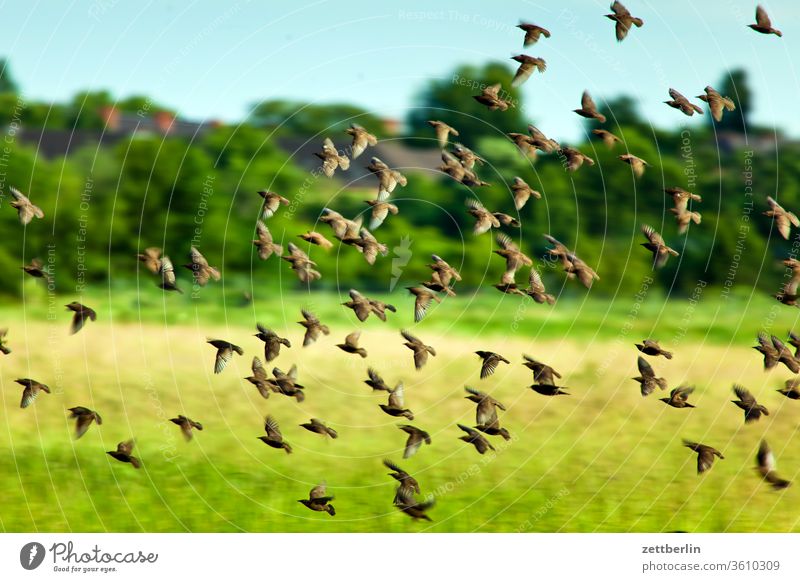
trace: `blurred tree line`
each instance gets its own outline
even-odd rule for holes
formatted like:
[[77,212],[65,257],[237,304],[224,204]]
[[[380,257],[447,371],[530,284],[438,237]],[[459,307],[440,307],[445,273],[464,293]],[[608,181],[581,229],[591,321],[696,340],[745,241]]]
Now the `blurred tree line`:
[[[739,107],[720,124],[683,128],[678,111],[674,129],[654,128],[640,117],[634,101],[624,96],[608,100],[603,109],[610,120],[603,126],[625,140],[612,151],[593,138],[589,122],[583,143],[570,144],[595,159],[598,165],[567,173],[557,155],[542,155],[535,161],[522,156],[504,133],[525,131],[528,123],[521,94],[508,90],[517,107],[505,112],[489,112],[470,97],[478,91],[452,79],[457,77],[510,87],[511,69],[493,62],[483,67],[462,66],[448,79],[430,81],[421,91],[406,120],[405,143],[432,145],[428,119],[440,119],[461,130],[460,140],[488,161],[478,172],[492,186],[472,191],[434,169],[409,173],[409,186],[393,193],[400,212],[373,233],[390,248],[371,268],[353,247],[310,248],[324,277],[314,287],[384,291],[422,281],[431,252],[439,254],[463,272],[462,290],[497,283],[505,265],[493,252],[493,236],[473,237],[463,201],[476,196],[490,209],[515,215],[509,184],[518,175],[543,194],[519,211],[522,229],[505,228],[527,253],[541,260],[546,247],[542,234],[548,232],[572,248],[602,276],[592,292],[609,295],[636,293],[643,278],[652,274],[639,226],[651,223],[682,256],[654,276],[671,292],[690,294],[700,280],[719,287],[732,279],[735,285],[775,292],[784,277],[778,262],[791,251],[791,243],[779,239],[762,213],[767,195],[776,196],[787,209],[796,209],[800,200],[800,146],[782,141],[779,152],[760,138],[767,132],[748,123],[751,99],[744,73],[735,71],[720,86],[721,92],[733,97]],[[355,106],[310,104],[276,100],[257,103],[241,125],[216,127],[194,140],[148,134],[118,141],[112,146],[87,145],[59,159],[46,159],[14,138],[20,128],[70,129],[103,128],[98,110],[109,103],[121,110],[168,110],[141,95],[117,101],[107,92],[84,92],[65,104],[22,103],[5,62],[0,62],[0,123],[5,129],[0,154],[0,226],[6,234],[0,253],[0,294],[19,294],[25,281],[19,267],[34,256],[52,264],[59,291],[70,292],[83,277],[91,284],[153,276],[139,269],[135,253],[148,246],[161,246],[172,258],[185,289],[191,288],[189,273],[181,267],[191,244],[199,247],[211,263],[250,286],[300,285],[286,263],[276,258],[260,263],[251,244],[261,200],[257,190],[274,190],[292,201],[267,223],[276,241],[310,247],[296,235],[315,228],[331,239],[330,229],[317,220],[326,205],[350,217],[370,210],[363,201],[376,193],[370,188],[341,188],[341,183],[304,169],[277,145],[281,136],[329,135],[344,144],[343,130],[354,120],[381,136],[382,119]],[[704,197],[694,208],[703,214],[702,223],[679,236],[664,187],[680,186]],[[12,184],[30,196],[47,215],[23,229],[7,202]],[[652,164],[641,178],[634,177],[629,166],[616,159],[626,149]],[[546,284],[556,292],[565,281],[562,273],[538,259]],[[745,196],[745,170],[752,166],[753,198]],[[573,284],[564,287],[568,295],[585,292]],[[746,127],[751,146],[739,134]]]

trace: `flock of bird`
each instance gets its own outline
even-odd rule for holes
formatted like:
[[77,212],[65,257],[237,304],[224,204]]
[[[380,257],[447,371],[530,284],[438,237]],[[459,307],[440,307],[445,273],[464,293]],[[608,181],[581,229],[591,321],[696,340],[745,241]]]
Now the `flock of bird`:
[[[367,201],[370,219],[366,228],[361,215],[351,220],[329,207],[322,210],[320,220],[341,244],[354,247],[370,265],[388,250],[372,233],[400,209],[389,201],[396,188],[407,186],[407,178],[374,156],[367,167],[377,180],[377,198]],[[265,365],[277,359],[283,349],[292,349],[291,341],[259,323],[255,336],[264,342],[263,360],[256,355],[251,362],[252,375],[246,378],[265,400],[279,394],[302,402],[306,395],[295,364],[286,372],[275,366],[270,373]],[[299,280],[308,284],[322,277],[315,262],[297,245],[289,241],[286,250],[273,239],[266,222],[290,201],[277,193],[261,190],[262,205],[253,242],[260,260],[266,261],[274,255],[289,263]],[[536,303],[555,304],[556,298],[548,293],[533,260],[505,233],[498,232],[496,253],[505,261],[505,271],[495,288],[503,293],[531,298]],[[466,385],[466,398],[476,406],[475,426],[458,424],[459,439],[473,446],[480,455],[495,449],[489,437],[512,438],[497,412],[507,410],[502,403],[486,393]],[[447,150],[452,135],[458,137],[458,130],[441,121],[430,120],[443,155],[439,170],[472,189],[488,185],[478,177],[476,166],[485,164],[482,157],[460,143]],[[421,321],[433,303],[457,295],[453,286],[461,280],[459,272],[440,256],[432,255],[430,280],[406,288],[414,300],[414,321]],[[538,152],[558,154],[569,172],[594,163],[591,158],[544,135],[532,125],[527,132],[508,134],[524,156],[536,157]],[[348,170],[351,162],[379,140],[355,123],[346,132],[353,140],[347,156],[327,137],[317,155],[325,176]],[[430,519],[427,513],[434,503],[433,497],[420,498],[420,483],[388,458],[384,463],[399,484],[392,503],[414,519]],[[546,233],[549,258],[561,265],[568,278],[575,279],[589,289],[600,276],[564,244]],[[792,334],[789,341],[796,349],[794,355],[778,337],[761,334],[756,349],[763,354],[765,370],[783,364],[794,373],[800,372],[800,337]],[[386,392],[387,403],[378,405],[385,414],[412,422],[415,416],[405,403],[403,381],[391,388],[371,365],[365,383],[376,393]],[[145,248],[137,258],[157,279],[157,285],[165,291],[182,293],[172,261],[160,248]],[[475,219],[474,235],[502,228],[520,229],[520,221],[507,213],[488,210],[475,197],[466,199],[467,212]],[[552,397],[570,394],[558,382],[562,375],[546,364],[524,355],[523,365],[533,372],[533,392]],[[373,316],[383,321],[398,308],[351,289],[343,306],[353,311],[360,323]],[[684,233],[691,223],[700,224],[701,216],[689,204],[701,201],[701,197],[676,186],[664,190],[674,199],[678,233]],[[652,256],[652,268],[662,268],[671,256],[679,256],[650,225],[642,225],[643,246]],[[184,267],[192,273],[193,283],[202,287],[222,276],[194,246]],[[743,410],[745,423],[755,422],[769,411],[745,388],[735,384],[733,404]],[[607,17],[615,22],[616,40],[623,41],[634,26],[640,28],[645,24],[616,0]],[[757,457],[757,468],[763,479],[778,489],[791,484],[776,475],[774,458],[767,442],[762,440]],[[637,364],[642,397],[667,388],[667,380],[657,376],[651,363],[639,355]],[[419,371],[436,353],[435,348],[405,329],[401,331],[404,344],[412,353],[414,366]],[[772,218],[779,233],[788,240],[791,228],[800,226],[797,217],[768,196],[766,216]],[[228,340],[207,339],[215,351],[213,371],[219,375],[235,355],[244,355],[244,349]],[[303,309],[300,324],[305,330],[302,347],[308,347],[332,332],[311,311]],[[474,99],[491,110],[504,110],[515,106],[498,84],[484,88]],[[12,202],[23,226],[45,215],[26,195],[11,187]],[[545,73],[545,60],[522,54],[512,58],[520,64],[511,82],[515,87],[525,82],[534,72]],[[293,453],[274,415],[265,418],[264,435],[256,437],[270,447]],[[409,423],[397,427],[407,435],[403,457],[408,459],[432,439],[426,431]],[[324,481],[299,502],[311,510],[336,515]],[[68,409],[76,424],[75,438],[83,436],[93,423],[103,424],[98,412],[80,405]],[[800,262],[792,258],[785,261],[793,276],[776,297],[785,304],[797,306]],[[734,103],[709,86],[698,98],[707,103],[715,120],[735,108]],[[686,440],[684,445],[697,453],[697,473],[705,473],[723,453],[710,446]],[[519,212],[530,200],[542,196],[518,176],[510,187],[515,211]],[[507,358],[488,349],[475,352],[480,360],[480,379],[490,377],[500,365],[511,365]],[[77,333],[97,316],[92,308],[75,301],[65,306],[72,312],[71,333]],[[21,408],[30,407],[41,392],[50,393],[48,385],[25,377],[15,381],[23,386]],[[694,389],[682,384],[660,400],[672,408],[695,408],[688,400]],[[139,469],[141,461],[133,455],[134,440],[127,440],[106,454]],[[521,23],[525,48],[551,36],[549,31],[535,24]],[[704,111],[672,88],[668,105],[689,116]],[[576,115],[606,123],[589,93],[584,92]],[[346,353],[368,359],[366,348],[359,346],[360,331],[353,331],[337,347]],[[644,356],[674,358],[657,341],[647,339],[635,346]],[[325,438],[336,439],[338,432],[321,420],[313,418],[301,427]],[[183,415],[172,418],[188,442],[203,425]],[[762,7],[758,6],[753,31],[780,36]],[[303,241],[327,251],[335,244],[322,233],[313,231],[298,235]],[[650,164],[629,152],[618,157],[631,166],[634,176],[640,176]],[[26,274],[49,281],[51,275],[38,259],[22,267]],[[789,398],[800,400],[800,379],[792,379],[778,392]],[[624,142],[606,129],[592,130],[611,149]],[[0,331],[0,352],[10,354],[6,329]],[[517,271],[528,268],[527,287],[516,284]]]

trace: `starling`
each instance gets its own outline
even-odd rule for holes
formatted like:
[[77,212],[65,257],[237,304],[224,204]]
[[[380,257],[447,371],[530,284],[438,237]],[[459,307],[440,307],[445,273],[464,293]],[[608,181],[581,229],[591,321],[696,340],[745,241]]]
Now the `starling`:
[[691,223],[700,224],[702,219],[702,217],[700,213],[687,210],[682,210],[675,208],[673,208],[669,211],[675,215],[678,226],[678,233],[681,234],[685,233]]
[[770,19],[764,8],[760,5],[757,5],[756,12],[756,24],[746,25],[751,29],[762,34],[773,34],[779,37],[782,37],[782,32],[772,27]]
[[482,363],[480,375],[481,379],[485,379],[493,374],[500,363],[505,363],[510,364],[509,361],[499,354],[488,351],[476,351],[475,354],[482,358]]
[[516,27],[526,32],[523,44],[526,47],[533,45],[540,39],[540,35],[550,39],[551,33],[546,29],[534,24],[522,22]]
[[560,144],[555,140],[549,138],[535,126],[528,124],[528,130],[530,137],[530,143],[533,147],[546,153],[552,153],[560,148]]
[[133,439],[118,443],[116,451],[107,451],[107,454],[121,462],[130,463],[134,468],[138,469],[142,466],[140,460],[132,455],[132,451],[135,445],[135,441]]
[[89,428],[93,421],[102,426],[102,418],[97,412],[81,406],[78,406],[67,409],[70,413],[70,418],[76,420],[75,437],[77,439],[81,438]]
[[352,159],[356,159],[365,151],[368,146],[376,146],[378,142],[377,138],[360,125],[353,123],[345,132],[353,138],[351,146],[351,155]]
[[798,299],[800,299],[798,295],[798,287],[800,284],[800,261],[790,258],[783,261],[784,265],[791,269],[791,278],[782,287],[779,293],[775,294],[775,298],[783,304],[791,306],[798,306]]
[[378,253],[385,257],[388,253],[388,247],[384,244],[379,242],[366,228],[362,228],[359,233],[359,237],[346,237],[342,239],[342,242],[356,247],[360,250],[364,258],[368,264],[373,265],[377,258]]
[[277,358],[279,354],[281,345],[291,348],[291,344],[288,339],[280,337],[276,333],[260,324],[257,324],[258,333],[253,335],[265,343],[264,349],[265,359],[266,362],[270,362]]
[[532,370],[533,374],[534,382],[546,385],[555,385],[555,378],[561,378],[562,376],[550,366],[536,360],[527,355],[523,354],[524,361],[523,365]]
[[529,275],[529,283],[528,288],[524,290],[524,293],[533,299],[536,303],[541,304],[546,303],[550,305],[554,304],[556,300],[552,294],[548,294],[538,271],[533,267],[531,267]]
[[277,422],[271,415],[268,415],[265,420],[265,424],[264,429],[266,433],[266,436],[259,436],[257,438],[272,448],[283,449],[288,454],[292,454],[292,449],[288,442],[284,441]]
[[254,357],[251,364],[252,374],[251,376],[244,378],[256,387],[262,397],[265,399],[269,399],[272,384],[270,383],[267,372],[262,362],[258,357]]
[[410,420],[414,420],[414,415],[410,409],[405,408],[404,399],[404,387],[403,382],[399,382],[389,394],[388,400],[388,404],[379,404],[379,407],[388,415],[396,417],[404,417]]
[[500,96],[501,88],[501,84],[497,83],[483,88],[480,94],[472,97],[479,103],[485,106],[491,111],[497,111],[495,110],[505,111],[511,107],[515,107],[513,101],[505,99]]
[[161,259],[162,249],[155,247],[148,247],[141,253],[137,254],[137,258],[139,262],[142,262],[149,271],[154,274],[159,274],[161,267]]
[[414,315],[415,322],[419,322],[425,317],[427,310],[430,306],[432,301],[441,302],[441,300],[436,293],[422,287],[405,287],[411,294],[415,296]]
[[413,491],[400,485],[397,489],[394,500],[394,505],[402,511],[413,518],[414,520],[421,519],[428,521],[432,521],[426,512],[435,505],[435,501],[432,497],[422,502],[415,500]]
[[74,334],[81,330],[87,320],[96,321],[96,312],[92,309],[78,302],[74,301],[66,305],[66,308],[74,313],[73,314],[70,331]]
[[298,323],[306,329],[303,341],[303,347],[306,347],[317,341],[322,334],[327,335],[331,334],[328,326],[321,323],[319,319],[312,313],[305,309],[301,309],[301,313],[303,317],[303,321],[299,321]]
[[721,452],[712,447],[683,439],[683,445],[698,453],[697,464],[697,473],[701,474],[710,469],[716,458],[725,459]]
[[359,330],[346,336],[344,343],[338,344],[337,345],[340,349],[348,353],[354,353],[359,355],[363,358],[367,358],[367,352],[364,348],[358,347],[358,341],[361,334]]
[[745,424],[757,421],[763,414],[768,416],[770,412],[762,405],[758,404],[755,398],[747,389],[740,385],[734,384],[733,389],[739,400],[731,401],[744,411]]
[[591,166],[596,165],[593,159],[574,148],[564,146],[559,149],[559,153],[563,156],[566,163],[565,165],[566,169],[572,172],[576,171],[586,163]]
[[420,370],[426,363],[428,359],[428,355],[436,356],[436,352],[434,348],[425,344],[406,330],[401,330],[401,334],[406,341],[404,345],[413,351],[414,362],[416,370]]
[[669,397],[660,398],[660,400],[671,407],[680,408],[694,408],[695,406],[687,402],[689,396],[694,392],[694,388],[684,384],[672,390]]
[[474,427],[475,428],[483,433],[495,436],[501,436],[505,440],[511,440],[511,436],[509,432],[506,428],[500,426],[499,419],[495,418],[491,423],[483,425],[479,424]]
[[665,378],[656,377],[655,373],[652,367],[643,357],[639,356],[637,360],[637,364],[640,375],[632,379],[640,383],[641,387],[641,393],[643,397],[647,396],[653,392],[657,387],[665,391],[667,387],[667,382]]
[[414,455],[419,449],[423,443],[430,445],[432,441],[430,435],[426,432],[418,428],[411,425],[399,425],[398,428],[408,434],[408,436],[405,445],[403,458],[408,458]]
[[260,220],[258,220],[256,226],[257,238],[252,241],[253,245],[257,248],[258,254],[260,260],[266,260],[274,254],[279,256],[283,254],[283,247],[275,242],[267,226]]
[[461,277],[460,274],[438,255],[434,254],[432,256],[432,264],[427,265],[437,276],[442,285],[450,287],[452,280],[461,281]]
[[469,148],[460,143],[456,143],[453,147],[453,154],[459,161],[463,167],[469,170],[473,169],[476,163],[483,165],[485,164],[485,160],[479,156]]
[[644,174],[645,168],[650,166],[650,164],[644,160],[638,157],[628,153],[618,156],[618,159],[630,165],[634,174],[638,178]]
[[605,123],[606,117],[598,111],[595,103],[591,97],[588,91],[584,91],[582,95],[581,104],[581,108],[572,111],[585,118],[591,119],[595,119],[601,123]]
[[679,253],[667,245],[661,235],[648,225],[643,225],[641,229],[644,236],[648,239],[647,243],[640,244],[653,254],[653,268],[660,268],[665,265],[670,255],[679,256]]
[[303,234],[298,235],[298,237],[309,243],[314,245],[319,246],[325,250],[329,250],[333,247],[333,243],[321,234],[314,231],[310,231]]
[[263,198],[264,200],[261,211],[261,220],[265,220],[273,217],[281,205],[289,205],[290,201],[282,196],[274,192],[263,190],[258,192],[259,196]]
[[436,136],[440,149],[445,149],[449,140],[449,135],[459,136],[459,132],[445,122],[434,120],[429,120],[427,123],[435,129]]
[[341,155],[336,148],[330,138],[325,138],[322,147],[322,151],[313,154],[323,161],[321,168],[326,177],[332,178],[337,168],[341,168],[341,170],[348,170],[350,165],[350,159],[345,155]]
[[368,318],[370,314],[373,314],[383,321],[386,321],[386,310],[396,313],[396,308],[392,305],[376,300],[370,299],[354,289],[349,290],[350,301],[341,304],[353,310],[359,320],[363,322]]
[[669,94],[672,99],[664,102],[671,107],[679,110],[687,116],[692,116],[694,113],[703,114],[703,110],[699,106],[692,103],[683,95],[675,89],[669,88]]
[[499,222],[501,226],[509,226],[520,229],[521,225],[520,221],[510,215],[503,213],[498,212],[494,212],[493,215]]
[[532,139],[529,135],[513,132],[507,134],[507,135],[519,150],[521,154],[534,160],[537,158],[537,151]]
[[477,404],[476,415],[476,424],[483,426],[490,426],[498,421],[497,407],[505,412],[505,406],[500,402],[487,394],[465,385],[465,389],[468,394],[465,398]]
[[458,182],[462,182],[467,174],[469,170],[463,166],[461,162],[453,155],[446,151],[442,151],[441,157],[443,164],[437,167],[440,171],[448,175]]
[[707,103],[713,118],[717,122],[721,121],[723,114],[723,109],[730,111],[734,111],[736,108],[734,102],[729,98],[723,96],[710,86],[705,87],[705,94],[696,97]]
[[329,437],[333,439],[338,438],[338,432],[329,427],[322,421],[312,417],[309,422],[300,424],[300,426],[311,432],[322,435],[324,437]]
[[552,257],[558,258],[564,270],[567,274],[568,278],[576,278],[587,288],[591,288],[594,281],[600,279],[596,272],[592,269],[582,260],[565,246],[552,236],[545,234],[543,237],[555,247],[551,249],[547,249],[547,253]]
[[344,216],[337,212],[328,208],[324,208],[319,219],[322,222],[329,225],[333,231],[334,237],[340,240],[347,238],[356,238],[361,228],[362,220],[360,216],[353,220],[346,219]]
[[511,186],[516,210],[521,210],[532,196],[537,199],[542,199],[541,193],[533,189],[520,177],[515,177]]
[[305,398],[303,390],[305,387],[297,382],[298,376],[298,371],[297,366],[293,364],[288,373],[285,373],[277,367],[273,368],[272,372],[274,377],[268,381],[273,390],[286,396],[295,398],[297,402],[303,402]]
[[564,386],[561,387],[553,384],[537,383],[539,384],[532,384],[530,387],[532,390],[542,395],[548,396],[567,395],[571,394],[565,391],[564,390],[568,387]]
[[756,459],[757,463],[756,469],[761,475],[764,480],[777,490],[786,488],[790,486],[791,482],[778,476],[775,471],[775,463],[774,456],[766,440],[762,440],[760,444]]
[[377,371],[373,368],[369,367],[367,371],[368,373],[368,379],[364,381],[367,385],[371,387],[373,391],[382,391],[391,392],[391,390]]
[[455,291],[449,286],[443,283],[438,272],[433,270],[429,281],[422,282],[422,285],[426,288],[437,293],[444,293],[448,296],[456,296]]
[[538,70],[539,73],[544,73],[546,69],[546,63],[544,59],[533,57],[523,54],[520,54],[510,57],[520,64],[511,83],[512,87],[518,87],[528,80],[533,72]]
[[191,441],[193,437],[193,429],[203,431],[203,425],[183,415],[179,415],[178,417],[169,419],[171,422],[179,426],[186,441]]
[[27,378],[20,379],[14,381],[24,387],[20,404],[20,408],[28,408],[42,391],[50,394],[51,392],[50,388],[46,385],[34,380]]
[[800,336],[799,336],[791,331],[788,332],[789,339],[788,343],[795,348],[795,354],[794,354],[796,358],[800,357]]
[[215,360],[214,373],[217,374],[221,373],[233,356],[234,352],[242,356],[244,352],[242,348],[227,341],[219,339],[210,339],[206,342],[217,349]]
[[634,25],[638,28],[643,26],[643,21],[641,18],[633,17],[626,7],[616,0],[611,4],[612,14],[604,15],[615,22],[615,33],[617,41],[620,42],[625,39],[630,29]]
[[216,281],[220,281],[220,272],[215,268],[210,266],[205,258],[198,250],[192,245],[189,257],[191,262],[182,266],[192,271],[195,283],[200,286],[205,286],[212,277]]
[[499,233],[496,238],[496,242],[501,247],[492,252],[504,258],[506,262],[506,272],[511,274],[511,279],[513,279],[513,273],[524,266],[533,266],[533,260],[523,253],[510,237],[503,233]]
[[664,188],[664,192],[668,195],[672,196],[676,210],[687,210],[689,201],[701,202],[702,200],[701,196],[687,191],[679,187]]
[[646,339],[640,344],[635,344],[635,345],[639,351],[647,355],[654,356],[663,356],[667,359],[672,359],[673,354],[661,348],[657,340]]
[[782,394],[788,398],[795,400],[800,400],[800,378],[796,377],[785,381],[785,387],[777,390],[778,392]]
[[308,255],[301,250],[293,243],[289,242],[288,245],[289,254],[281,257],[284,260],[290,263],[292,268],[297,274],[300,281],[304,283],[308,283],[321,278],[321,274],[313,268],[317,264],[309,259]]
[[777,357],[779,362],[784,364],[791,372],[796,373],[800,372],[800,363],[782,341],[777,336],[771,335],[771,341],[776,351]]
[[392,471],[389,475],[399,482],[401,487],[409,489],[417,494],[421,494],[419,483],[412,476],[388,459],[384,459],[383,464]]
[[370,163],[366,168],[378,178],[379,184],[379,194],[384,192],[388,194],[392,193],[398,184],[402,187],[407,186],[407,180],[405,176],[398,171],[391,168],[376,156],[370,159]]
[[602,129],[593,129],[592,134],[596,135],[601,139],[608,149],[613,149],[616,143],[622,143],[622,140],[614,134],[609,131]]
[[332,516],[336,515],[335,509],[330,502],[335,498],[332,496],[328,496],[326,492],[326,484],[323,482],[310,490],[309,499],[302,499],[297,501],[301,503],[306,507],[314,511],[326,512]]
[[41,219],[44,218],[44,214],[42,210],[31,202],[28,197],[27,197],[14,187],[10,187],[9,191],[12,195],[13,199],[9,203],[11,207],[17,209],[19,221],[24,225],[28,225],[34,217]]
[[788,240],[790,236],[791,226],[800,227],[800,221],[794,213],[787,211],[772,198],[768,195],[767,200],[771,210],[763,212],[764,215],[772,218],[778,231],[783,238]]
[[12,350],[7,346],[7,341],[6,337],[8,332],[8,328],[2,328],[0,331],[0,352],[6,355],[10,354]]
[[467,434],[459,437],[460,440],[474,445],[479,454],[485,454],[487,450],[496,450],[480,432],[470,427],[461,424],[457,424],[458,427]]
[[159,273],[161,276],[161,281],[158,286],[163,289],[169,291],[175,291],[179,293],[184,293],[177,285],[173,264],[168,256],[162,256],[159,262]]
[[371,219],[369,224],[369,228],[374,230],[382,225],[389,214],[396,215],[398,214],[399,210],[397,206],[387,201],[389,196],[387,192],[381,192],[376,200],[368,200],[364,202],[371,207]]
[[500,222],[496,216],[490,212],[477,200],[471,198],[466,200],[466,204],[468,208],[468,214],[472,215],[477,220],[473,229],[473,234],[479,235],[489,231],[492,227],[496,228],[500,228]]
[[572,266],[569,256],[573,255],[572,251],[559,241],[550,235],[545,233],[543,236],[549,243],[553,245],[553,248],[547,249],[547,253],[550,257],[558,259],[564,271],[569,273]]
[[21,269],[27,274],[35,278],[43,278],[49,285],[51,282],[51,278],[49,272],[44,266],[41,260],[37,258],[33,258],[28,265],[21,266]]

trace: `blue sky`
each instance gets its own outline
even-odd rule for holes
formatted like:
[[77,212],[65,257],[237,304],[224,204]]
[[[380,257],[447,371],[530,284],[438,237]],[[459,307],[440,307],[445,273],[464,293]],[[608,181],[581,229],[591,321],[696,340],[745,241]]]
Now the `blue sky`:
[[785,37],[762,36],[745,27],[754,20],[755,2],[738,0],[627,1],[626,6],[646,22],[619,45],[614,38],[612,22],[604,18],[610,2],[589,0],[518,1],[512,2],[465,0],[444,2],[405,0],[401,2],[300,0],[210,2],[205,0],[136,2],[121,0],[0,2],[0,17],[5,25],[0,47],[27,100],[63,100],[82,89],[109,89],[117,98],[145,93],[192,119],[239,120],[256,100],[285,97],[318,102],[351,101],[384,116],[402,118],[426,79],[446,76],[457,64],[504,60],[522,50],[523,32],[513,27],[523,18],[549,28],[553,36],[524,51],[547,60],[549,70],[530,79],[524,87],[527,115],[547,133],[561,139],[574,139],[581,131],[580,119],[570,111],[577,107],[582,89],[589,89],[598,101],[625,93],[640,101],[640,111],[657,126],[691,122],[664,104],[670,85],[688,96],[698,95],[707,84],[718,85],[724,72],[740,66],[749,71],[756,98],[755,121],[800,136],[800,117],[793,111],[800,87],[792,55],[800,55],[800,4],[794,0],[763,2]]

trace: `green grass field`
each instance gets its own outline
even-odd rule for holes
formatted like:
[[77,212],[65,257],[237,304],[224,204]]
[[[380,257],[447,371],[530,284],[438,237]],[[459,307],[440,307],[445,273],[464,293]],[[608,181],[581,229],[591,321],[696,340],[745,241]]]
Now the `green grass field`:
[[[752,345],[759,328],[783,336],[796,322],[796,311],[763,298],[721,297],[719,290],[705,289],[698,305],[649,295],[637,309],[633,296],[610,300],[569,298],[550,309],[491,292],[448,299],[413,327],[411,299],[399,290],[389,296],[400,310],[385,323],[371,319],[362,325],[329,294],[256,295],[255,303],[241,307],[237,288],[205,288],[200,298],[164,296],[156,289],[111,288],[82,299],[98,311],[98,319],[75,336],[68,335],[69,315],[62,305],[77,297],[59,295],[51,304],[40,288],[26,287],[25,301],[7,300],[0,310],[0,327],[8,327],[12,354],[0,357],[2,408],[0,415],[0,528],[4,531],[78,531],[455,532],[800,531],[800,487],[774,492],[754,473],[755,453],[762,436],[770,440],[782,477],[800,479],[800,404],[774,392],[792,374],[782,367],[766,374]],[[308,396],[302,404],[276,394],[264,401],[246,380],[252,356],[263,354],[262,343],[252,336],[256,319],[284,334],[294,343],[273,364],[285,370],[296,362]],[[684,380],[697,386],[693,410],[672,409],[659,402],[660,393],[643,399],[638,391],[634,342],[650,335],[676,353],[674,360],[651,359],[656,371],[675,386]],[[389,383],[405,380],[407,405],[417,414],[413,423],[431,433],[434,442],[408,461],[401,458],[405,435],[377,406],[386,400],[363,383],[368,365],[374,365]],[[482,456],[461,440],[455,422],[474,424],[474,405],[463,398],[465,383],[488,392],[508,406],[500,419],[514,437],[509,443],[492,436],[498,454]],[[437,498],[430,523],[413,521],[392,507],[395,485],[380,460],[393,458]],[[548,399],[528,389],[532,374],[520,364],[524,352],[558,368],[573,395]],[[733,382],[745,384],[770,411],[770,416],[746,427],[740,410],[730,403]],[[300,307],[309,307],[333,327],[332,335],[302,349],[302,328],[296,324]],[[335,497],[336,517],[311,512],[296,501],[323,479]],[[715,446],[726,455],[703,477],[695,475],[695,455],[680,444],[683,437]],[[74,442],[66,407],[85,405],[101,413],[105,422]],[[397,330],[407,327],[439,351],[419,373]],[[213,352],[205,337],[227,338],[246,349],[219,375],[212,374]],[[258,442],[266,413],[274,414],[295,451],[291,456]],[[23,411],[18,407],[21,391],[14,378],[33,377],[54,389]],[[140,472],[103,454],[134,435],[144,467]],[[476,349],[492,349],[513,361],[491,377],[480,381]],[[182,412],[206,426],[190,444],[184,442],[177,427],[165,420]],[[370,357],[366,361],[333,347],[359,327]],[[297,426],[310,417],[320,417],[340,432],[331,443]]]

